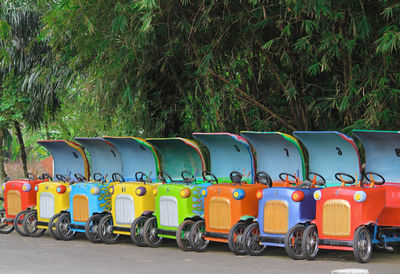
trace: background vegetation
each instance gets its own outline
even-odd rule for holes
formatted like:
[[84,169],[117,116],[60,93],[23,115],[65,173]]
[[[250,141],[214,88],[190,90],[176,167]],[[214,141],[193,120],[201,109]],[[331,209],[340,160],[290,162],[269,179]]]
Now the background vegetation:
[[[354,128],[398,130],[400,126],[399,111],[400,80],[400,3],[395,0],[339,0],[335,1],[321,0],[224,0],[192,1],[188,0],[84,1],[79,0],[41,1],[5,0],[0,4],[0,143],[5,153],[1,158],[13,159],[26,148],[15,149],[16,139],[22,145],[24,140],[31,151],[35,140],[41,138],[60,138],[71,139],[76,136],[126,135],[147,137],[189,136],[196,131],[212,132],[223,131],[237,133],[242,130],[291,132],[295,130],[337,130],[349,133]],[[4,180],[5,175],[0,164],[0,180]]]

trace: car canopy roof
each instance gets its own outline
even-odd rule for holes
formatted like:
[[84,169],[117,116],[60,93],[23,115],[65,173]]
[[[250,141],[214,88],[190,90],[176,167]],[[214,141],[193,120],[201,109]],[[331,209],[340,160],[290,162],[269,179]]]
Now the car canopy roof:
[[194,137],[202,142],[208,149],[210,156],[210,163],[211,167],[210,171],[219,179],[230,181],[229,176],[232,171],[237,171],[241,173],[245,173],[245,176],[249,175],[250,182],[253,182],[255,167],[254,159],[248,141],[239,135],[228,133],[193,133]]
[[104,139],[114,145],[119,152],[121,157],[122,165],[122,174],[125,179],[130,181],[135,180],[135,174],[140,171],[145,173],[147,176],[151,177],[153,181],[156,180],[159,169],[159,161],[157,155],[153,146],[145,140],[141,138],[131,137],[115,137],[106,136]]
[[387,182],[400,183],[400,132],[396,131],[361,130],[353,130],[352,132],[355,137],[361,141],[365,151],[365,161],[366,165],[365,170],[367,172],[374,172],[383,176]]
[[204,158],[197,144],[193,141],[188,139],[177,137],[173,137],[169,138],[149,138],[145,140],[155,147],[159,158],[160,170],[164,171],[170,175],[173,180],[182,180],[181,172],[185,170],[194,174],[197,178],[201,178],[201,174],[205,167]]
[[79,173],[87,177],[89,176],[89,166],[86,154],[84,152],[82,147],[78,144],[74,142],[63,140],[43,140],[36,142],[40,145],[46,148],[51,154],[53,158],[53,176],[60,174],[64,176],[70,176],[72,177],[74,173]]
[[335,174],[339,172],[346,173],[354,177],[360,178],[361,167],[359,154],[353,139],[345,134],[335,131],[296,131],[292,134],[297,137],[304,145],[308,151],[309,165],[309,171],[317,173],[324,177],[328,185],[338,185],[339,181],[335,179]]
[[106,179],[111,180],[112,174],[116,172],[121,173],[122,169],[121,157],[119,151],[110,143],[106,141],[102,138],[95,138],[77,137],[74,139],[84,146],[88,151],[90,155],[91,169],[92,174],[99,173],[103,175]]
[[278,132],[257,132],[245,131],[240,134],[247,139],[254,148],[257,165],[257,171],[264,171],[270,175],[272,180],[279,180],[279,174],[282,173],[296,174],[301,180],[304,179],[305,167],[303,153],[297,140],[292,136]]

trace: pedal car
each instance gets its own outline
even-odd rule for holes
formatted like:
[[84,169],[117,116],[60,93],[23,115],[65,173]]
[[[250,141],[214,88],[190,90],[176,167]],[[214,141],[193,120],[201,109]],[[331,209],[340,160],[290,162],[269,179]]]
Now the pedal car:
[[208,183],[199,182],[199,176],[205,168],[203,156],[197,144],[191,140],[180,138],[156,138],[146,140],[155,147],[160,158],[160,164],[163,170],[160,174],[160,179],[164,184],[159,185],[156,190],[155,211],[153,215],[145,221],[142,228],[136,229],[139,237],[143,237],[145,243],[151,247],[157,247],[161,245],[163,238],[167,238],[176,239],[178,246],[185,251],[191,249],[187,236],[191,226],[196,220],[200,219],[203,214],[203,206],[204,200],[200,192]]
[[154,183],[157,179],[157,175],[159,171],[159,161],[152,145],[143,139],[131,137],[104,137],[104,139],[114,145],[121,155],[122,165],[122,175],[126,181],[122,182],[110,188],[112,208],[110,214],[107,214],[100,220],[98,229],[102,241],[109,244],[116,243],[120,234],[130,235],[134,243],[140,246],[146,246],[143,239],[138,232],[142,228],[145,221],[151,216],[155,209],[155,195],[158,183]]
[[[111,197],[109,191],[110,187],[118,183],[119,179],[118,176],[122,171],[122,167],[121,158],[119,153],[112,144],[101,138],[76,138],[74,139],[83,145],[90,155],[91,163],[91,169],[98,177],[93,177],[91,182],[85,178],[81,178],[82,182],[76,183],[68,187],[69,197],[69,209],[58,217],[56,225],[56,230],[59,236],[63,240],[72,240],[76,232],[82,232],[92,242],[97,243],[101,241],[98,231],[98,225],[100,220],[106,212],[111,210]],[[106,180],[112,173],[112,181]]]
[[231,251],[236,254],[243,254],[244,250],[241,244],[241,235],[248,222],[255,218],[257,211],[257,200],[256,195],[257,191],[266,187],[272,183],[267,173],[263,175],[263,180],[264,184],[257,183],[253,185],[255,166],[254,158],[249,145],[246,139],[238,135],[226,133],[194,133],[193,136],[199,140],[207,147],[210,157],[211,173],[215,178],[216,184],[210,186],[203,190],[203,194],[205,198],[204,207],[204,219],[199,220],[193,226],[190,232],[189,237],[193,249],[199,252],[205,251],[208,245],[209,241],[214,241],[227,243]]
[[303,251],[307,259],[315,259],[319,249],[331,249],[353,251],[355,259],[362,264],[368,262],[372,254],[372,244],[387,248],[391,244],[400,242],[400,182],[398,168],[400,161],[400,133],[396,131],[356,131],[352,132],[361,142],[364,147],[366,163],[364,178],[359,179],[350,173],[338,172],[335,177],[342,182],[342,186],[322,190],[313,197],[317,200],[316,218],[309,227],[305,230],[302,245]]
[[69,209],[69,194],[67,190],[68,186],[73,183],[72,174],[82,174],[89,175],[89,167],[87,159],[82,147],[78,143],[61,140],[45,140],[36,142],[48,150],[51,154],[53,158],[53,173],[58,181],[52,181],[44,182],[34,187],[34,193],[37,200],[37,207],[23,219],[23,224],[24,232],[28,235],[34,237],[40,236],[48,227],[51,235],[55,238],[60,237],[56,234],[55,227],[55,223],[57,216],[61,215],[63,211]]
[[[294,159],[289,159],[291,154],[287,158],[288,161],[293,161],[291,165],[296,169],[290,172],[283,172],[277,176],[284,182],[286,187],[278,187],[270,189],[265,189],[258,195],[259,199],[259,209],[257,223],[251,225],[246,229],[244,243],[249,254],[254,255],[261,255],[267,246],[273,246],[284,247],[287,254],[294,259],[302,259],[301,241],[303,232],[305,228],[315,217],[315,201],[313,197],[314,192],[320,187],[332,184],[331,176],[332,163],[345,166],[347,171],[349,167],[356,167],[355,170],[359,171],[359,163],[357,151],[352,140],[344,139],[342,134],[337,132],[295,132],[295,136],[301,140],[307,149],[309,156],[309,169],[308,180],[304,181],[296,173],[303,165],[302,161],[297,161],[297,168]],[[257,155],[264,154],[271,155],[268,150],[257,151]],[[284,155],[277,158],[282,160],[281,165],[285,165]],[[355,160],[355,165],[349,166],[350,160]],[[336,147],[341,148],[341,153],[337,152]],[[301,153],[300,147],[296,153]],[[275,148],[276,144],[269,144]],[[281,147],[281,151],[286,152]],[[297,157],[297,159],[302,159],[302,157]]]
[[14,229],[21,235],[26,236],[23,230],[22,223],[23,219],[27,213],[29,213],[33,207],[35,207],[37,202],[36,198],[36,194],[34,190],[35,187],[46,180],[52,180],[51,176],[45,173],[41,177],[37,178],[31,173],[27,174],[28,179],[13,180],[2,184],[2,188],[4,195],[4,205],[2,200],[1,202],[0,209],[0,234],[6,234],[11,233]]

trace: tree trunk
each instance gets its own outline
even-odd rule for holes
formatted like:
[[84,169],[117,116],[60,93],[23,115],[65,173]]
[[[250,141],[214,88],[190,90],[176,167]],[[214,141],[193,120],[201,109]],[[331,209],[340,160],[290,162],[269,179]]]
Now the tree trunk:
[[16,133],[20,147],[20,152],[23,169],[25,176],[26,176],[28,172],[27,165],[27,159],[25,147],[23,138],[20,126],[18,121],[14,121],[14,125],[16,132]]
[[0,181],[1,183],[6,181],[7,174],[6,173],[4,167],[3,147],[4,135],[4,128],[0,128]]

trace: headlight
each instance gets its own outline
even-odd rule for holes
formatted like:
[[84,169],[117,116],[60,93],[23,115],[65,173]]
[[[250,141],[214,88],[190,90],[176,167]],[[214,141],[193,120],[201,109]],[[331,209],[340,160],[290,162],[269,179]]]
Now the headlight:
[[363,202],[365,201],[367,196],[365,192],[363,191],[359,191],[355,192],[355,193],[353,197],[356,202]]
[[205,197],[207,196],[207,190],[205,187],[201,192],[202,196]]
[[31,189],[31,185],[28,183],[24,183],[22,187],[22,190],[25,192],[29,192]]
[[56,189],[57,193],[62,194],[66,192],[66,186],[62,185],[58,185]]
[[100,188],[97,186],[93,186],[90,191],[92,195],[96,195],[100,193]]
[[304,193],[301,191],[296,191],[292,193],[291,197],[293,201],[298,202],[303,200],[304,198]]
[[322,194],[320,190],[316,190],[318,191],[315,191],[313,195],[314,199],[318,201],[319,200],[321,199]]
[[38,187],[39,186],[35,185],[34,190],[35,191],[37,192],[38,191]]
[[114,193],[114,186],[111,186],[109,190],[109,193],[112,194]]
[[242,189],[237,189],[233,192],[233,196],[236,200],[240,200],[244,198],[245,196],[245,191]]
[[188,198],[191,194],[191,192],[189,188],[183,188],[180,192],[180,196],[183,198]]
[[156,186],[153,190],[153,194],[155,197],[158,193],[158,190]]
[[68,186],[67,189],[68,192],[71,192],[72,189],[71,186]]
[[144,196],[146,193],[146,188],[142,186],[138,187],[136,189],[136,195],[139,196]]
[[6,183],[3,183],[2,186],[2,187],[3,192],[6,188]]
[[263,190],[258,190],[256,194],[256,196],[258,199],[262,199],[263,195]]

